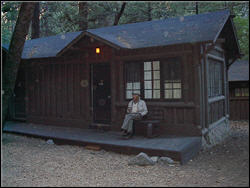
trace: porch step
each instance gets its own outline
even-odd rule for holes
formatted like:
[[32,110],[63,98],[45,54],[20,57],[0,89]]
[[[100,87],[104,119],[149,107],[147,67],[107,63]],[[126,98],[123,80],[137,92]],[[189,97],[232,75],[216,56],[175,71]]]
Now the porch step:
[[111,129],[111,125],[109,124],[94,123],[93,123],[89,125],[89,128],[92,129],[96,129],[105,131],[109,131]]

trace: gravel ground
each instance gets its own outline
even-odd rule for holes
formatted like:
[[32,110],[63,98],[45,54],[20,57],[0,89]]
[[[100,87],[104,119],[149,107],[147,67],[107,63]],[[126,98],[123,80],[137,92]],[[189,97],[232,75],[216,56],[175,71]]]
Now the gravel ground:
[[71,186],[101,186],[120,187],[124,186],[128,187],[135,186],[196,186],[249,186],[249,122],[241,122],[231,121],[231,136],[221,144],[205,151],[201,151],[196,157],[185,165],[176,164],[172,165],[162,165],[158,164],[144,167],[138,166],[129,166],[128,163],[132,156],[119,154],[102,150],[98,151],[89,150],[79,146],[47,144],[46,140],[11,134],[3,133],[1,165],[1,175],[2,177],[1,186]]

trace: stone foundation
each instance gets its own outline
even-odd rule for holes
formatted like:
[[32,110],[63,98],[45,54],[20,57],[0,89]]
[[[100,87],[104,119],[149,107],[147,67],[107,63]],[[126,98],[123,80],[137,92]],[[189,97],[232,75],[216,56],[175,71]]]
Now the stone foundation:
[[210,124],[209,128],[207,128],[203,129],[202,144],[202,149],[207,149],[212,147],[222,142],[223,141],[229,136],[230,132],[230,128],[229,121],[228,117],[224,117],[222,118],[216,122],[212,124]]

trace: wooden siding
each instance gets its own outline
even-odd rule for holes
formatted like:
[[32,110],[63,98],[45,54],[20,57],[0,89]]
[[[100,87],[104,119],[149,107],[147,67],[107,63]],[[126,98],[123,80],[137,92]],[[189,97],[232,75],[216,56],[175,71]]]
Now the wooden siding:
[[230,119],[233,120],[249,120],[249,96],[235,96],[235,88],[249,88],[249,81],[238,81],[234,82],[230,82],[229,84],[230,96],[229,100],[230,114]]
[[[226,99],[227,101],[226,92],[226,74],[224,52],[221,46],[221,44],[216,44],[206,55],[206,67],[205,65],[206,72],[205,70],[207,80],[206,85],[207,83],[206,88],[210,87],[208,84],[208,80],[211,74],[211,73],[208,68],[210,63],[214,62],[222,64],[221,65],[221,73],[222,83],[221,87],[222,93],[218,96],[214,96],[208,97],[208,93],[207,96],[207,102],[206,100],[207,106],[207,119],[206,119],[208,128],[212,123],[213,123],[226,116]],[[208,88],[206,91],[208,92]]]
[[89,106],[87,102],[88,94],[89,90],[88,87],[81,87],[81,80],[88,80],[88,72],[82,61],[78,59],[73,60],[55,59],[48,59],[48,63],[41,62],[35,61],[27,65],[27,72],[26,76],[28,81],[27,84],[28,85],[27,90],[27,117],[28,121],[47,124],[54,124],[59,125],[63,124],[68,125],[63,122],[78,122],[78,126],[84,127],[86,123]]
[[[200,92],[199,69],[199,50],[198,46],[192,45],[179,45],[168,47],[162,47],[151,49],[143,49],[132,51],[115,51],[110,48],[98,42],[94,42],[87,38],[84,38],[75,45],[61,57],[41,59],[26,61],[27,69],[27,121],[29,122],[63,126],[72,126],[86,128],[92,123],[92,116],[91,75],[90,64],[106,63],[110,63],[111,93],[111,98],[112,130],[119,131],[123,121],[129,100],[125,100],[124,79],[124,65],[126,61],[145,61],[149,59],[157,59],[171,57],[181,57],[182,61],[183,74],[182,77],[183,81],[182,85],[183,95],[180,100],[145,100],[151,117],[162,120],[160,127],[162,134],[201,135],[200,126]],[[101,47],[101,54],[94,54],[95,47]],[[81,85],[83,80],[87,82],[86,86]]]

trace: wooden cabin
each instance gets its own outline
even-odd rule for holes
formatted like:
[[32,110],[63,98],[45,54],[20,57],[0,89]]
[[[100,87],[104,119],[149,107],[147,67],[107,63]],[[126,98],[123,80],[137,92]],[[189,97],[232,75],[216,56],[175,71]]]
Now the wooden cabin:
[[230,66],[228,75],[229,77],[229,97],[230,119],[233,120],[249,120],[249,61],[247,60],[239,60]]
[[17,79],[17,84],[26,89],[21,91],[25,105],[25,117],[27,122],[48,125],[75,127],[86,129],[93,124],[106,124],[114,131],[120,131],[128,103],[132,99],[132,91],[139,91],[143,100],[145,100],[149,111],[148,118],[162,120],[159,126],[161,135],[170,135],[203,136],[204,143],[211,144],[215,143],[226,134],[228,127],[229,112],[228,97],[229,96],[227,67],[241,56],[232,16],[229,11],[221,11],[182,17],[120,25],[69,33],[26,41],[24,49],[19,73],[21,78]]

